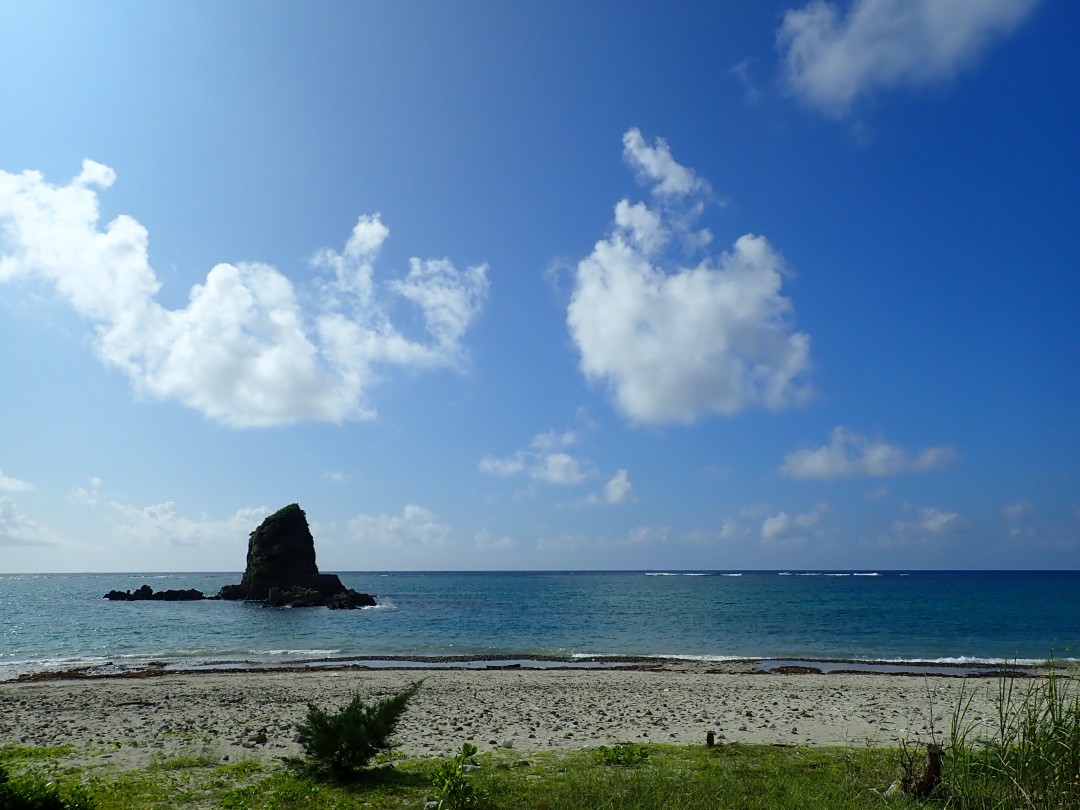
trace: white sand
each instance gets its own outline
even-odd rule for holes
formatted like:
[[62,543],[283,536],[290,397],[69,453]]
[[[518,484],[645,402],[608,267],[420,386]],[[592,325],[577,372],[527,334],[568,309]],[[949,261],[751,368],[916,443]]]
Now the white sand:
[[970,718],[994,717],[995,680],[927,677],[844,674],[759,675],[731,666],[722,675],[689,665],[668,665],[662,670],[445,670],[425,671],[360,670],[167,675],[140,679],[57,680],[34,683],[0,682],[0,744],[75,745],[72,761],[139,768],[158,756],[206,751],[231,761],[252,756],[267,760],[299,754],[295,728],[310,702],[337,710],[356,693],[373,700],[388,696],[421,676],[426,682],[409,706],[397,734],[402,753],[420,756],[446,755],[470,740],[483,751],[510,745],[514,751],[592,747],[624,741],[702,744],[711,729],[721,744],[738,742],[798,745],[893,745],[902,740],[928,740],[932,729],[945,735],[962,686],[973,696]]

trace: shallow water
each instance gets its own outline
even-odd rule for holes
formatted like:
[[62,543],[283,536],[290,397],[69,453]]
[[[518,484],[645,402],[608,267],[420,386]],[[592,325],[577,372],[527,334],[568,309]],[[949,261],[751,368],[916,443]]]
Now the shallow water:
[[105,663],[134,666],[153,661],[187,665],[211,662],[254,663],[387,656],[438,656],[570,658],[592,656],[664,656],[706,660],[741,659],[847,660],[972,664],[1008,661],[1021,664],[1076,657],[1080,648],[1080,611],[1068,610],[1080,585],[1079,572],[652,572],[340,573],[346,586],[376,594],[380,606],[365,610],[275,609],[235,602],[109,602],[100,597],[110,589],[130,590],[146,582],[156,590],[193,587],[209,594],[240,579],[239,573],[0,575],[0,677],[33,670]]

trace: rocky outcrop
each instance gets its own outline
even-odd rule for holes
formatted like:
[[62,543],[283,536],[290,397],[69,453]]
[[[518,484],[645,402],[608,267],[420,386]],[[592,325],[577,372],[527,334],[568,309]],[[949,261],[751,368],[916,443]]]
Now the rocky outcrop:
[[113,590],[106,594],[103,598],[114,601],[195,601],[207,598],[202,592],[195,589],[154,591],[150,586],[145,584],[133,591],[125,591]]
[[269,517],[250,535],[244,576],[240,584],[225,586],[218,594],[219,599],[257,601],[269,606],[354,608],[376,605],[374,597],[345,587],[336,575],[319,573],[315,558],[314,541],[304,513],[298,504],[290,504]]
[[190,601],[206,599],[239,600],[259,602],[270,607],[300,607],[323,606],[333,609],[351,609],[377,605],[374,596],[344,587],[337,575],[319,573],[316,562],[313,538],[304,513],[298,504],[290,504],[267,518],[249,537],[246,568],[241,584],[224,586],[216,596],[208,597],[196,589],[155,591],[147,584],[133,591],[112,590],[103,597],[113,601]]

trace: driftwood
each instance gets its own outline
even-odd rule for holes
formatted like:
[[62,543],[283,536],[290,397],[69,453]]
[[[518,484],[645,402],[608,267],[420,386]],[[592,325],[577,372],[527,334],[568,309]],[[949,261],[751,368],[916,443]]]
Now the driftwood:
[[904,786],[906,792],[919,799],[927,798],[937,787],[941,781],[943,758],[943,750],[941,746],[935,743],[928,743],[927,748],[927,756],[921,773]]

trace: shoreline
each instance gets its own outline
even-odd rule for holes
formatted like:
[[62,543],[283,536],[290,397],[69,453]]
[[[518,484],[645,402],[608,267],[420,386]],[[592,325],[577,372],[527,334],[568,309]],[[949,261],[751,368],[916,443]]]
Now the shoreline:
[[182,673],[163,673],[159,676],[43,680],[0,683],[0,740],[3,744],[74,747],[63,759],[73,765],[139,768],[159,759],[199,751],[226,762],[254,757],[268,761],[301,754],[295,729],[310,703],[337,710],[356,694],[371,702],[398,692],[417,679],[425,680],[399,727],[400,751],[409,757],[448,756],[467,740],[486,750],[527,752],[594,747],[622,742],[702,744],[710,730],[721,744],[756,743],[775,745],[890,745],[946,736],[952,712],[962,696],[971,700],[971,718],[996,718],[997,681],[932,675],[896,677],[865,673],[755,672],[733,666],[726,671],[681,663],[666,666],[595,669],[320,669]]
[[1077,658],[1058,661],[971,659],[967,660],[884,660],[850,658],[787,658],[633,655],[592,655],[546,656],[507,653],[486,655],[383,655],[305,658],[263,661],[249,659],[190,661],[151,660],[119,664],[109,661],[50,668],[31,669],[16,673],[0,671],[0,684],[49,681],[145,678],[166,675],[194,675],[322,671],[384,671],[403,670],[420,672],[444,670],[482,671],[499,670],[592,670],[596,671],[629,670],[701,672],[708,674],[787,674],[924,676],[970,678],[1007,676],[1030,677],[1043,674],[1058,664],[1068,668],[1078,663]]

